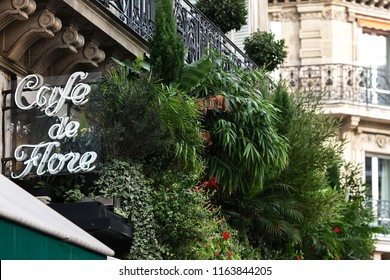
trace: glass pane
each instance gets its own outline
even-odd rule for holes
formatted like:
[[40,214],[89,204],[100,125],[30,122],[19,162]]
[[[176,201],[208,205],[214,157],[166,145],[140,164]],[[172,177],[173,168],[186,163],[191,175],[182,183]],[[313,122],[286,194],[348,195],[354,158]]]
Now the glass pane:
[[365,33],[361,35],[359,43],[359,51],[360,63],[365,66],[372,66],[375,68],[380,68],[380,67],[384,68],[386,64],[386,54],[387,50],[386,45],[386,37],[384,36],[373,35]]
[[388,159],[379,159],[379,199],[382,200],[390,201],[390,160]]
[[365,175],[366,189],[366,193],[368,197],[371,197],[372,195],[372,158],[370,157],[366,157],[365,160]]

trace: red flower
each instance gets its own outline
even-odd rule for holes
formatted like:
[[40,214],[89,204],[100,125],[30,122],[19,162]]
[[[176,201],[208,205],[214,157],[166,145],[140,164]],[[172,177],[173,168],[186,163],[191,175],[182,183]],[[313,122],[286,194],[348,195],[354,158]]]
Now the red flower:
[[215,256],[218,257],[219,253],[218,251],[215,251]]
[[333,230],[337,233],[341,232],[339,231],[341,230],[337,227]]
[[225,231],[222,236],[223,236],[224,241],[225,240],[227,240],[231,237],[230,236],[229,232]]
[[298,261],[299,260],[303,260],[301,256],[297,256]]
[[210,181],[206,182],[206,186],[213,187],[219,184],[219,181],[214,177],[216,176],[213,176]]
[[217,246],[220,247],[220,242],[219,243],[218,241]]

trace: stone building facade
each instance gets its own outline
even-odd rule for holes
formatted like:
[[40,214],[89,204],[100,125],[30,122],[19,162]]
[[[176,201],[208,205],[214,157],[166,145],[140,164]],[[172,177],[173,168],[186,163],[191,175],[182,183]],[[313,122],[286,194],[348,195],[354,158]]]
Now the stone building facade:
[[[271,30],[280,38],[284,38],[288,47],[288,56],[284,65],[276,75],[289,81],[292,88],[307,89],[326,95],[324,110],[342,121],[343,125],[339,136],[346,139],[345,159],[361,165],[363,178],[367,184],[367,193],[372,199],[378,223],[390,228],[390,167],[390,75],[390,2],[381,0],[371,1],[349,0],[331,0],[327,1],[311,0],[268,0],[268,13]],[[390,259],[390,236],[379,236],[374,259]]]

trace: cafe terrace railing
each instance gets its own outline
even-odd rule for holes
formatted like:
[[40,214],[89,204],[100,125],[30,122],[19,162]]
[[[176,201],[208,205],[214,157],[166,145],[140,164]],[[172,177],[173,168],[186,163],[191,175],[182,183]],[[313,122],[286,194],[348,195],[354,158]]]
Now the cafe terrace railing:
[[[189,63],[199,60],[208,50],[214,50],[221,54],[228,56],[235,65],[244,69],[250,69],[257,68],[256,64],[252,62],[246,54],[242,51],[227,37],[205,16],[193,5],[187,0],[174,0],[174,12],[177,24],[177,31],[183,38],[185,46],[188,51],[186,61]],[[95,0],[114,14],[124,23],[145,40],[148,41],[151,37],[153,33],[156,8],[156,0]]]
[[303,91],[310,91],[314,93],[320,93],[325,94],[325,98],[326,102],[342,102],[358,104],[379,105],[390,106],[390,87],[389,72],[380,69],[368,67],[350,65],[346,64],[322,64],[320,65],[294,66],[282,67],[279,70],[279,77],[285,80],[295,89],[299,89]]

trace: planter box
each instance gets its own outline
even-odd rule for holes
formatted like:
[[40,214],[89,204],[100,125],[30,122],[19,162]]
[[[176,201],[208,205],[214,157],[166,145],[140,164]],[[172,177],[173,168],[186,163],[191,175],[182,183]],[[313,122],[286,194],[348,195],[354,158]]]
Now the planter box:
[[129,252],[132,236],[131,228],[127,224],[127,220],[120,216],[108,210],[106,206],[102,203],[97,201],[88,201],[84,202],[62,203],[52,203],[47,205],[71,221],[111,248],[115,251],[115,256],[120,258],[120,257]]

